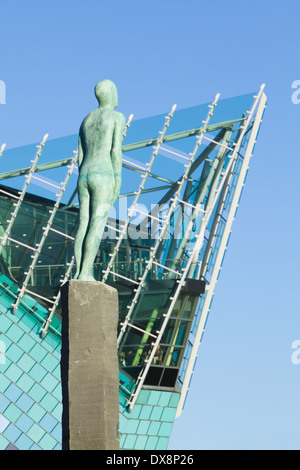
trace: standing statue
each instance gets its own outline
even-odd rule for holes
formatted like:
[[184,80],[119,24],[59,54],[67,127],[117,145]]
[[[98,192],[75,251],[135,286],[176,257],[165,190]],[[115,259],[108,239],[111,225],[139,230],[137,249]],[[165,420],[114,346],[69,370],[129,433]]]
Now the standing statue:
[[119,197],[121,185],[122,157],[122,148],[123,132],[125,124],[125,116],[121,113],[113,110],[118,106],[118,97],[116,85],[111,80],[101,80],[95,87],[95,95],[99,103],[99,107],[86,116],[81,125],[79,133],[78,154],[79,175],[78,180],[78,192],[80,208],[79,217],[79,226],[75,241],[74,251],[77,269],[74,279],[90,281],[95,281],[93,274],[93,265],[99,248],[109,212],[111,207]]

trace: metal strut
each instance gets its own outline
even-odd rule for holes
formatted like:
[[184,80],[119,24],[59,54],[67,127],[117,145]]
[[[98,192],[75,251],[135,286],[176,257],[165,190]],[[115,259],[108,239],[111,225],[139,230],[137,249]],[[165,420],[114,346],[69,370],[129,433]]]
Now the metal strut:
[[[160,229],[160,234],[155,245],[150,253],[150,257],[147,263],[145,270],[130,307],[127,315],[121,329],[118,340],[119,344],[129,323],[132,313],[149,271],[153,264],[159,263],[155,259],[156,253],[160,245],[160,243],[170,223],[171,216],[175,209],[179,199],[181,191],[188,178],[189,173],[197,152],[201,144],[209,122],[212,116],[220,95],[217,94],[211,106],[209,104],[209,111],[200,133],[197,137],[196,144],[192,153],[190,153],[190,158],[189,163],[185,165],[186,169],[181,179],[178,183],[178,187],[174,196],[167,215],[165,217],[163,225]],[[179,273],[176,273],[182,277],[178,282],[177,292],[173,297],[168,313],[164,315],[164,321],[155,341],[152,345],[152,349],[145,363],[146,364],[144,369],[137,379],[136,389],[129,399],[129,411],[133,407],[146,376],[166,326],[182,286],[185,281],[187,270],[184,269]]]
[[[226,222],[216,260],[214,266],[204,303],[200,316],[198,325],[195,333],[190,355],[181,390],[181,395],[176,416],[177,417],[181,414],[189,388],[190,381],[193,374],[197,353],[205,328],[205,326],[214,293],[214,290],[221,268],[223,257],[227,247],[230,232],[237,208],[251,158],[265,107],[266,107],[266,96],[263,94],[264,86],[263,84],[257,96],[253,96],[255,100],[247,121],[248,125],[254,113],[255,109],[258,103],[258,108],[245,154],[242,165],[230,210]],[[226,197],[229,187],[229,181],[233,174],[236,167],[232,166],[230,171],[226,177],[218,204],[216,215],[212,228],[210,238],[201,269],[201,271],[198,276],[203,277],[206,271],[212,243],[216,235]]]
[[[119,345],[124,333],[132,313],[137,302],[137,299],[144,285],[147,276],[154,262],[157,263],[155,259],[156,253],[170,223],[171,216],[175,209],[178,202],[181,191],[186,181],[197,152],[200,145],[201,145],[203,136],[214,109],[218,102],[219,95],[217,95],[212,105],[209,106],[210,108],[207,118],[203,123],[204,125],[199,136],[198,135],[195,147],[192,153],[190,153],[190,158],[189,163],[185,165],[186,169],[184,174],[178,184],[176,192],[173,198],[167,214],[163,220],[163,225],[159,227],[160,233],[155,245],[151,250],[149,260],[147,261],[144,273],[140,280],[139,286],[137,290],[130,306],[124,322],[120,331],[118,339],[118,343]],[[149,213],[147,217],[153,217]]]
[[[70,166],[65,179],[61,186],[60,191],[57,196],[58,196],[57,200],[53,208],[49,211],[51,215],[46,226],[43,229],[43,234],[40,243],[36,245],[35,253],[33,256],[31,264],[27,272],[25,273],[26,275],[25,279],[17,297],[16,302],[12,305],[13,309],[13,313],[15,313],[19,305],[20,301],[26,293],[28,284],[32,273],[34,269],[44,244],[49,232],[61,200],[66,188],[66,186],[73,171],[77,160],[78,152],[74,150],[74,155]],[[31,295],[36,295],[32,292],[30,292]]]
[[166,132],[168,128],[175,111],[177,105],[173,105],[173,106],[170,112],[166,117],[165,123],[159,137],[150,161],[148,164],[144,174],[143,175],[142,180],[132,205],[129,210],[129,214],[120,234],[116,245],[114,251],[111,255],[111,258],[108,264],[107,268],[104,272],[102,282],[106,282],[108,276],[111,271],[112,267],[118,252],[122,241],[126,235],[129,224],[133,214],[136,209],[137,204],[140,196],[144,188],[147,179],[150,174],[151,169],[158,153]]
[[[49,310],[48,318],[47,318],[42,327],[40,330],[40,334],[42,339],[44,339],[47,333],[52,321],[53,317],[58,306],[61,298],[61,292],[60,289],[56,297],[52,306]],[[75,258],[74,255],[73,256],[70,263],[68,263],[68,268],[65,274],[64,278],[61,282],[61,286],[67,282],[71,274],[71,273]]]
[[[182,139],[193,136],[197,136],[202,130],[202,128],[195,128],[197,129],[192,129],[165,136],[164,142],[170,142],[175,140]],[[124,145],[122,148],[123,153],[138,149],[156,145],[158,141],[158,137],[153,139],[148,139],[148,140]],[[68,165],[71,163],[72,158],[66,158],[56,161],[47,163],[40,165],[36,168],[36,172],[39,172],[52,169],[57,168]],[[241,118],[233,120],[221,122],[208,126],[206,132],[214,132],[218,130],[225,129],[232,126],[236,123],[241,122]],[[3,173],[0,174],[0,180],[17,177],[29,173],[31,167],[26,167],[28,168],[24,168]],[[125,167],[127,165],[122,165]]]
[[5,142],[4,145],[3,143],[0,149],[0,158],[1,158],[6,147],[6,146]]
[[219,186],[215,191],[215,193],[211,199],[211,205],[207,209],[206,216],[202,219],[199,234],[197,238],[193,252],[192,260],[190,264],[195,264],[203,244],[206,225],[211,215],[228,174],[229,174],[239,154],[239,149],[241,145],[246,132],[259,100],[263,92],[265,85],[262,85],[258,94],[255,99],[254,103],[250,111],[247,111],[248,116],[240,128],[241,131],[238,138],[237,142],[233,144],[234,149],[232,155],[230,155],[230,160],[224,173],[223,173],[221,182]]
[[[189,217],[188,223],[185,229],[179,245],[176,250],[176,253],[173,257],[173,253],[168,253],[168,258],[173,258],[171,266],[174,268],[182,258],[182,257],[190,238],[194,223],[199,213],[196,208],[203,205],[207,192],[209,191],[208,199],[210,199],[210,195],[214,190],[212,182],[214,181],[218,181],[220,171],[224,163],[227,152],[224,145],[220,146],[211,166],[210,168],[208,161],[204,167],[205,179],[204,177],[201,185],[200,181],[195,196],[194,206],[192,205],[193,210]],[[231,134],[231,130],[226,130],[223,141],[229,142]],[[173,251],[176,249],[173,245]],[[207,210],[203,210],[204,214]],[[184,201],[179,201],[186,204]],[[209,206],[206,203],[206,208]]]
[[[9,237],[14,223],[20,208],[25,196],[28,186],[34,174],[39,158],[40,158],[47,139],[49,134],[46,134],[43,138],[42,142],[37,147],[38,150],[34,159],[31,161],[32,165],[28,174],[26,177],[26,180],[22,190],[18,198],[18,202],[14,203],[15,208],[11,214],[10,218],[8,221],[8,225],[4,234],[1,241],[0,246],[0,255],[4,246],[5,246],[8,239],[15,241]],[[1,150],[4,150],[3,145]]]

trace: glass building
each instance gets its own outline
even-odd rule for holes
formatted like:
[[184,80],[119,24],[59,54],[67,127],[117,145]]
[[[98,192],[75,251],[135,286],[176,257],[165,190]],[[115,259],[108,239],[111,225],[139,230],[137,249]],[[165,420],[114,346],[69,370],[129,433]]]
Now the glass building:
[[[123,144],[123,178],[121,196],[111,211],[95,265],[95,278],[116,287],[119,295],[119,324],[118,339],[120,374],[120,449],[166,450],[174,421],[183,410],[190,386],[197,353],[204,331],[229,238],[266,105],[263,85],[259,92],[221,101],[218,95],[212,103],[179,110],[174,107],[166,114],[127,122]],[[77,134],[51,141],[45,136],[41,144],[8,150],[1,155],[0,194],[0,450],[60,450],[62,405],[60,374],[61,328],[60,286],[75,273],[73,245],[78,223],[77,174]]]

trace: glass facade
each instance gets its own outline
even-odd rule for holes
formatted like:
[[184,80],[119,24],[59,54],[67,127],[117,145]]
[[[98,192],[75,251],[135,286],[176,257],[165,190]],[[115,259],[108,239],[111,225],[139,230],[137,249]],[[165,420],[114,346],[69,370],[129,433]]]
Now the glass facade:
[[[148,356],[151,345],[151,340],[156,331],[160,330],[164,314],[168,307],[175,284],[175,279],[164,279],[164,275],[154,268],[149,274],[149,280],[132,318],[133,327],[128,328],[119,349],[120,367],[135,380]],[[39,301],[46,309],[50,306],[47,300],[52,298],[57,292],[60,281],[64,278],[66,265],[73,256],[73,241],[76,231],[78,219],[78,208],[66,209],[62,207],[57,211],[54,223],[40,254],[37,265],[32,273],[28,287],[31,293],[36,293]],[[43,234],[43,228],[47,223],[53,202],[29,194],[23,202],[16,221],[10,234],[10,238],[2,251],[1,258],[2,271],[21,288],[27,270],[32,258],[32,248],[38,244]],[[175,387],[180,366],[194,314],[194,308],[189,296],[182,293],[175,306],[150,370],[145,385]],[[144,263],[149,257],[149,251],[154,242],[150,237],[136,240],[126,239],[122,244],[114,269],[115,273],[137,281],[143,271]],[[118,289],[120,304],[120,329],[132,297],[132,285],[127,282],[116,282],[116,276],[111,275],[109,283]],[[18,193],[2,185],[0,194],[1,232],[5,232],[5,222],[14,208],[14,198],[7,195],[9,191],[14,195]],[[95,264],[95,274],[100,280],[110,254],[114,251],[115,241],[105,238]],[[60,304],[55,312],[56,320],[61,320]],[[116,222],[109,220],[108,225]],[[62,233],[69,235],[63,238]]]
[[[176,413],[180,413],[190,380],[195,351],[204,330],[215,284],[227,246],[232,217],[235,213],[244,182],[253,140],[257,135],[256,122],[261,118],[252,110],[263,96],[247,95],[222,101],[216,107],[204,105],[176,111],[173,117],[162,115],[133,122],[124,140],[122,193],[116,207],[112,208],[95,265],[94,276],[118,289],[119,299],[120,430],[122,449],[166,449]],[[29,161],[36,149],[32,146],[7,151],[3,156],[3,171],[0,176],[0,240],[4,240],[0,253],[1,288],[0,307],[0,371],[1,375],[0,394],[0,449],[61,448],[61,397],[59,376],[61,316],[59,297],[60,284],[75,272],[73,245],[78,223],[78,203],[76,188],[78,171],[75,167],[66,188],[62,183],[71,160],[69,156],[77,145],[77,135],[47,142],[33,174],[28,190],[24,193],[24,180],[30,173]],[[10,161],[18,161],[19,169],[4,168]],[[55,205],[62,187],[63,193],[59,204]],[[158,134],[167,121],[167,132]],[[206,121],[207,109],[212,110]]]

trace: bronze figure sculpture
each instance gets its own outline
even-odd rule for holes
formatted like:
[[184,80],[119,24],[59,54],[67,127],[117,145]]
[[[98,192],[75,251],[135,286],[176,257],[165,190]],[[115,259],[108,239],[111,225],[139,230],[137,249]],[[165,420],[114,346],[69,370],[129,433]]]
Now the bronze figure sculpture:
[[93,274],[93,265],[99,248],[109,212],[111,207],[119,197],[121,184],[122,158],[122,148],[123,132],[125,124],[125,118],[123,114],[114,110],[118,104],[117,88],[113,82],[107,79],[99,82],[95,87],[95,94],[100,106],[87,115],[82,122],[79,133],[78,154],[79,175],[78,180],[78,194],[80,207],[79,220],[79,226],[75,241],[74,251],[77,269],[74,279],[95,281]]

